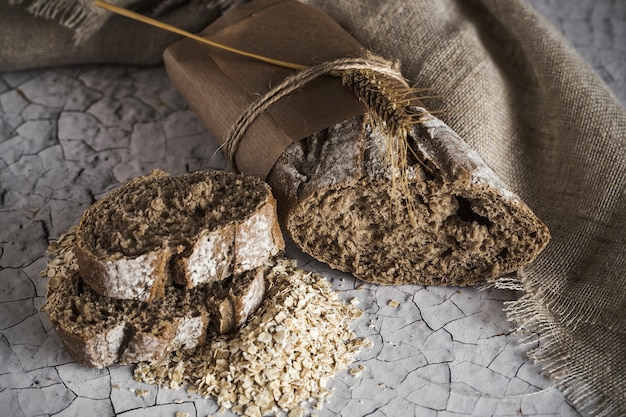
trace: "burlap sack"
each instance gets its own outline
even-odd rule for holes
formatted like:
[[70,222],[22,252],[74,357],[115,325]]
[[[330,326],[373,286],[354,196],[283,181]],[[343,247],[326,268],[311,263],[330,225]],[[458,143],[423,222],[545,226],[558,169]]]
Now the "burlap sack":
[[[135,65],[152,65],[161,63],[163,50],[181,37],[180,36],[111,14],[94,6],[92,0],[0,0],[0,72],[59,65],[105,63]],[[185,2],[177,0],[112,0],[111,3],[137,8],[142,11],[157,15],[159,19],[174,26],[193,32],[198,31],[219,16],[223,10],[236,0],[204,0],[200,2]],[[170,7],[159,7],[166,4]]]
[[553,239],[534,265],[518,276],[527,295],[510,306],[509,316],[525,330],[538,333],[539,347],[532,352],[577,408],[601,415],[626,416],[626,235],[626,113],[604,84],[556,31],[522,0],[449,0],[427,1],[389,0],[303,0],[309,4],[321,8],[345,27],[362,43],[381,56],[401,60],[403,73],[419,87],[431,88],[429,94],[439,98],[424,101],[448,124],[478,151],[505,182],[512,186],[550,229]]

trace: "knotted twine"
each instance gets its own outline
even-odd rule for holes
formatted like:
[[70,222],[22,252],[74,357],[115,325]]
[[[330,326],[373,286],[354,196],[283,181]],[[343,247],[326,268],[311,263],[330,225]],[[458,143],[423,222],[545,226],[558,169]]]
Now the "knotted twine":
[[411,88],[400,71],[399,61],[390,61],[368,52],[365,57],[354,57],[340,58],[303,69],[287,77],[257,100],[251,103],[236,121],[220,148],[236,170],[235,154],[249,127],[253,124],[256,118],[262,114],[275,102],[297,90],[318,77],[326,75],[343,76],[345,72],[367,70],[390,78],[410,92]]

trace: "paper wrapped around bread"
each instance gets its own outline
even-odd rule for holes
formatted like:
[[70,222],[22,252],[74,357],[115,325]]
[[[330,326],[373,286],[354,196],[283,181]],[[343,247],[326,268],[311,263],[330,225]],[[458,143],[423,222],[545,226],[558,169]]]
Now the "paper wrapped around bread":
[[[366,281],[384,284],[414,283],[421,284],[467,285],[514,271],[529,264],[546,245],[550,237],[547,228],[517,196],[503,184],[479,156],[445,124],[421,107],[413,110],[421,115],[421,121],[407,135],[414,156],[406,173],[408,191],[398,199],[391,179],[397,175],[386,163],[387,143],[369,118],[366,109],[352,92],[331,76],[320,78],[272,105],[267,112],[255,120],[242,139],[233,159],[238,170],[266,179],[272,187],[278,202],[280,220],[294,241],[306,252],[335,268],[349,272]],[[342,57],[366,55],[366,51],[334,21],[320,11],[292,0],[259,0],[231,10],[200,34],[230,46],[289,62],[311,65]],[[222,144],[236,120],[250,104],[294,71],[216,50],[191,40],[183,40],[167,49],[164,58],[170,78],[215,138]]]

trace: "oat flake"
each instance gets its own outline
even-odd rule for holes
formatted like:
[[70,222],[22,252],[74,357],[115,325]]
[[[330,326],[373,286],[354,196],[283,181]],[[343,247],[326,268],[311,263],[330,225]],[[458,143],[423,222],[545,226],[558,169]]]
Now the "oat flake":
[[296,268],[294,261],[282,260],[271,266],[267,280],[269,284],[266,300],[240,331],[234,334],[215,336],[204,346],[188,351],[174,352],[162,361],[154,363],[139,363],[134,372],[136,380],[172,388],[186,385],[188,389],[204,397],[214,397],[220,406],[245,416],[261,416],[283,412],[296,416],[311,413],[301,407],[308,402],[318,409],[331,393],[326,387],[326,381],[338,371],[346,369],[361,348],[370,345],[366,340],[358,338],[350,328],[350,322],[363,314],[354,305],[344,303],[331,288],[327,280],[322,276]]

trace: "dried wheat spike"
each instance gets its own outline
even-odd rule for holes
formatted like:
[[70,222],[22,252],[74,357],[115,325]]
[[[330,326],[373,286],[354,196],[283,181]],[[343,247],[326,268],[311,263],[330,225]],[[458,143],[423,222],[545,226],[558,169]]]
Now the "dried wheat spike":
[[415,90],[402,80],[374,70],[364,68],[356,70],[346,71],[342,74],[342,81],[344,85],[348,86],[367,107],[374,117],[380,128],[384,129],[390,136],[399,137],[405,137],[415,124],[419,124],[425,112],[417,110],[418,102]]
[[407,206],[409,216],[414,224],[414,202],[404,197],[410,195],[408,175],[408,152],[411,151],[413,156],[424,168],[428,170],[426,165],[413,150],[409,144],[407,136],[412,129],[414,125],[421,123],[423,117],[429,113],[421,106],[416,95],[416,90],[412,88],[402,79],[374,70],[365,68],[355,70],[343,71],[342,76],[342,83],[352,89],[361,102],[365,104],[373,121],[373,128],[378,130],[385,138],[387,143],[387,164],[397,205],[400,205],[398,198],[404,198]]

